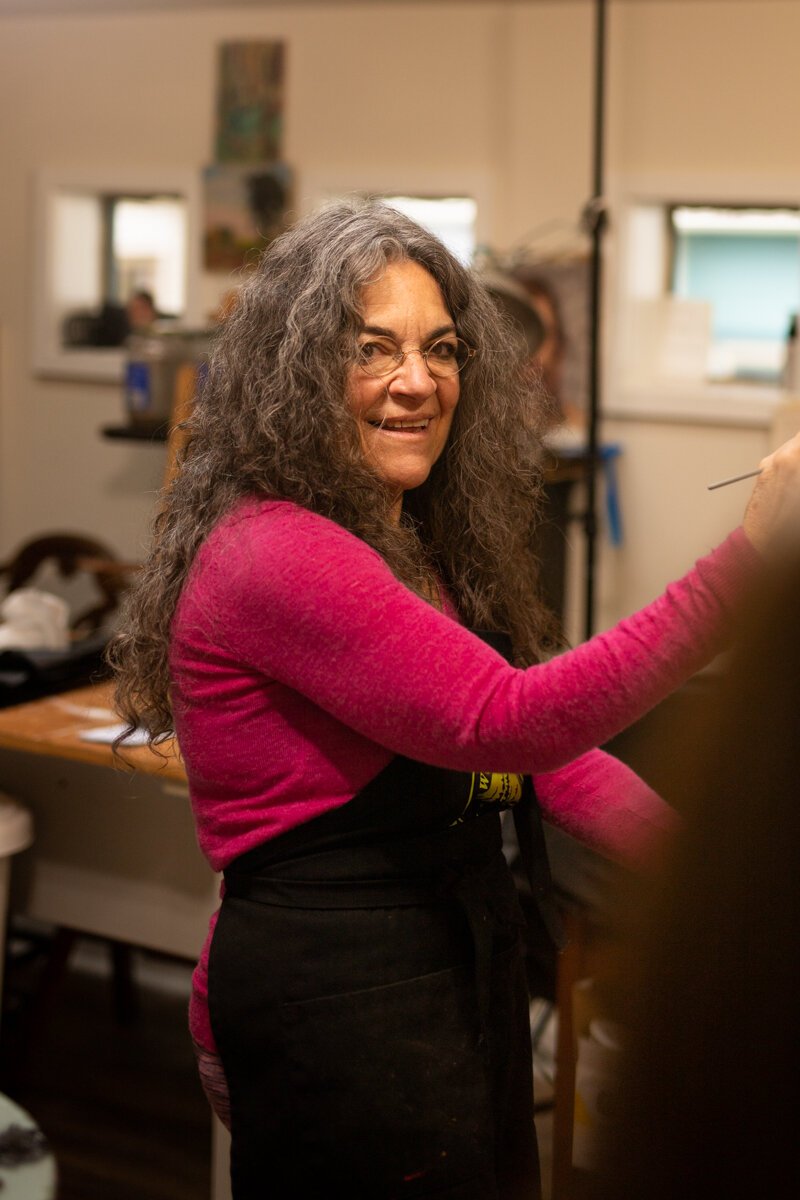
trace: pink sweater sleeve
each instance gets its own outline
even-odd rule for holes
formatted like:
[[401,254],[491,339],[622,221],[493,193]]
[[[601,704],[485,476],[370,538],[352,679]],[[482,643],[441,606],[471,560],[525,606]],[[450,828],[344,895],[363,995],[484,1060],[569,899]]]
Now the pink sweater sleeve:
[[550,773],[612,737],[652,707],[724,647],[733,604],[754,572],[758,556],[739,530],[647,608],[574,649],[528,670],[514,669],[472,633],[401,586],[378,554],[339,526],[290,504],[266,503],[229,527],[224,547],[204,559],[204,588],[210,608],[233,615],[224,638],[239,660],[299,692],[341,722],[390,751],[452,769]]
[[635,868],[645,865],[656,855],[662,852],[678,823],[677,814],[644,781],[622,762],[596,748],[557,771],[535,777],[536,792],[544,815],[553,824],[563,829],[583,843],[624,865]]

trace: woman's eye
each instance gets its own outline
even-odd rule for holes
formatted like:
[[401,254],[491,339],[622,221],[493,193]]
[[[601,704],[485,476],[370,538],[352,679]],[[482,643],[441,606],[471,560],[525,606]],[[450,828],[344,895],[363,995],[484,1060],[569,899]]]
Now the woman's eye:
[[359,348],[359,355],[363,361],[369,361],[376,358],[391,356],[395,349],[383,343],[375,342],[365,342]]
[[455,339],[440,339],[434,343],[428,350],[428,354],[434,358],[444,361],[451,361],[457,356],[457,343]]

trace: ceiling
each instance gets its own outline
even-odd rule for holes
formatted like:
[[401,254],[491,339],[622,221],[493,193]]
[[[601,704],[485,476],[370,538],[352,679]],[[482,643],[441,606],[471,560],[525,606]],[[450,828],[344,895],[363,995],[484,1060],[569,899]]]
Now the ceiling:
[[[343,0],[0,0],[0,17],[7,15],[71,15],[83,13],[95,13],[128,12],[148,10],[187,10],[207,8],[216,8],[297,6],[301,4],[315,4],[319,5],[341,3]],[[379,4],[383,0],[348,0],[349,3],[360,3]]]
[[[181,10],[188,11],[212,8],[283,7],[310,5],[325,6],[345,3],[378,6],[383,3],[485,3],[487,0],[0,0],[0,17],[45,15],[64,16],[95,13],[105,14],[154,10]],[[552,3],[555,0],[504,0],[508,5],[523,4]],[[604,0],[558,0],[562,3],[597,4]],[[621,3],[644,3],[648,0],[617,0]],[[685,3],[689,0],[676,0]]]
[[[0,0],[0,15],[31,15],[40,14],[67,15],[83,13],[103,13],[145,10],[186,10],[206,8],[288,6],[306,3],[324,4],[337,2],[337,0]],[[358,2],[376,3],[376,0],[354,0]]]

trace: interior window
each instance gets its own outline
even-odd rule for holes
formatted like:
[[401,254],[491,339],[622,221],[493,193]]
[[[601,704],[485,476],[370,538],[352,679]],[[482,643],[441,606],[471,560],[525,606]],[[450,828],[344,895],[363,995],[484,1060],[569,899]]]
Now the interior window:
[[787,336],[800,306],[800,210],[785,208],[741,208],[679,205],[668,209],[671,245],[670,282],[672,294],[681,299],[705,302],[711,306],[711,340],[708,363],[708,378],[719,379],[780,383],[786,357]]
[[59,324],[62,347],[119,345],[128,331],[126,307],[134,294],[147,292],[159,317],[182,317],[186,308],[187,241],[188,227],[186,199],[175,195],[118,195],[64,191],[56,196],[54,215],[55,235],[51,275],[54,315]]
[[467,265],[471,264],[475,253],[476,241],[475,229],[477,213],[477,203],[469,197],[431,197],[384,195],[380,199],[413,219],[436,235],[459,261]]

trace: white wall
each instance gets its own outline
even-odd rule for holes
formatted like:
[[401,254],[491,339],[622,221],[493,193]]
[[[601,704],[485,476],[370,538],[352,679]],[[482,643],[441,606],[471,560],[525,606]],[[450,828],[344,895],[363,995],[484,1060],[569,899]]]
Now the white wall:
[[[480,195],[483,238],[498,248],[512,247],[530,230],[556,218],[572,229],[590,190],[593,3],[589,0],[388,3],[274,5],[100,15],[0,17],[0,165],[0,402],[0,555],[34,532],[58,526],[101,536],[128,557],[141,553],[154,492],[160,482],[164,451],[156,447],[102,440],[97,430],[122,416],[117,387],[36,379],[29,370],[31,260],[32,256],[31,185],[35,170],[67,163],[199,169],[212,158],[216,45],[225,40],[284,36],[288,44],[286,156],[298,173],[300,208],[326,189],[374,186],[413,188],[463,187]],[[608,170],[620,174],[652,171],[769,179],[796,174],[797,47],[800,43],[800,5],[792,0],[610,0]],[[625,546],[611,553],[603,544],[602,624],[646,599],[739,518],[744,492],[705,494],[707,480],[750,466],[765,452],[765,429],[614,421],[605,434],[625,444],[621,481],[627,528]]]

